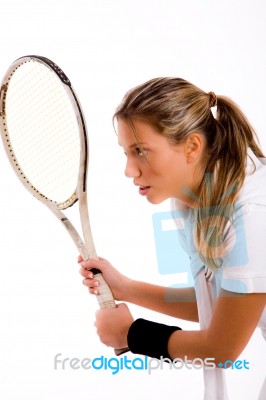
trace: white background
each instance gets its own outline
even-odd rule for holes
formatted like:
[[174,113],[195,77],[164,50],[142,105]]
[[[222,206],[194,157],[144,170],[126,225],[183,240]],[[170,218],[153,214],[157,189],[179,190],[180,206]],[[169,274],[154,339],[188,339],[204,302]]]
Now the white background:
[[[266,7],[264,0],[163,0],[13,0],[1,1],[0,44],[0,76],[4,74],[10,63],[20,56],[31,54],[43,55],[55,61],[68,75],[83,105],[90,137],[90,150],[89,197],[91,220],[98,253],[107,258],[123,272],[133,277],[167,285],[175,281],[175,276],[161,276],[157,269],[151,217],[154,212],[168,210],[168,204],[152,207],[139,196],[132,184],[123,176],[124,156],[117,145],[111,122],[112,115],[126,90],[155,76],[178,76],[189,80],[205,90],[227,95],[240,104],[258,132],[264,152],[266,151],[265,80]],[[0,145],[1,188],[0,193],[0,396],[6,400],[21,398],[45,400],[108,398],[119,400],[150,397],[156,400],[168,395],[192,399],[203,397],[202,371],[155,371],[150,377],[145,371],[123,371],[114,376],[108,371],[54,370],[54,356],[59,352],[64,357],[93,358],[101,355],[112,357],[113,353],[99,342],[93,326],[96,302],[82,286],[76,263],[77,252],[67,235],[49,211],[28,194],[18,182]],[[250,370],[227,371],[230,399],[256,399],[264,376],[265,345],[259,331],[256,332],[240,358],[250,361]],[[173,319],[132,306],[132,314],[167,323],[176,323]],[[180,322],[182,328],[195,329],[196,325]]]

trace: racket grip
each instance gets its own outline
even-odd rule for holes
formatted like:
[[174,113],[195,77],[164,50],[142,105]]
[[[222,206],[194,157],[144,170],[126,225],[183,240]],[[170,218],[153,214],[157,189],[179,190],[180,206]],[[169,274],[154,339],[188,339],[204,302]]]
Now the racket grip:
[[[112,292],[110,288],[105,281],[102,274],[99,270],[95,269],[92,269],[92,272],[97,275],[97,280],[99,281],[100,285],[100,293],[96,295],[99,305],[101,309],[108,308],[116,308],[117,306],[114,299]],[[116,349],[114,350],[116,355],[118,356],[125,353],[125,352],[129,351],[129,348],[123,348],[121,349]]]
[[96,295],[97,300],[101,309],[110,308],[116,308],[116,304],[111,290],[110,288],[105,281],[102,274],[99,270],[92,269],[91,271],[95,274],[97,275],[97,280],[99,281],[100,285],[100,293]]

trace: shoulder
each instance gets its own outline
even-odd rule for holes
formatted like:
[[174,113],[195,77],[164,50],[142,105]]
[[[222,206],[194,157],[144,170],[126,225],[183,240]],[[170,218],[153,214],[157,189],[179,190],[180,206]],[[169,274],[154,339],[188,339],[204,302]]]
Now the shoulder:
[[242,204],[255,204],[259,205],[266,206],[266,158],[259,158],[255,156],[255,155],[250,148],[248,151],[248,156],[246,166],[246,177],[243,185],[238,195],[237,203]]

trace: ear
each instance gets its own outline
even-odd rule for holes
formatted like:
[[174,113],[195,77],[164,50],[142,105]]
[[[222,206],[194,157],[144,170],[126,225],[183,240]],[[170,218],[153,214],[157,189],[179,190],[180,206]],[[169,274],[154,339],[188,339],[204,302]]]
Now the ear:
[[201,158],[203,151],[205,147],[205,139],[203,135],[201,133],[193,132],[187,138],[185,142],[185,152],[187,163],[194,163],[198,162]]

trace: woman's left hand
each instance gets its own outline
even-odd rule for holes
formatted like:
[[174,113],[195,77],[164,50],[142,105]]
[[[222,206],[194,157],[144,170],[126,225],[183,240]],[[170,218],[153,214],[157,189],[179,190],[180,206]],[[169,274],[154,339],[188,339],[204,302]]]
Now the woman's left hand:
[[134,320],[129,310],[127,305],[124,303],[120,303],[117,308],[107,309],[101,309],[96,312],[96,318],[95,325],[97,329],[97,334],[99,335],[101,342],[108,346],[118,349],[125,348],[127,347],[127,337],[128,331],[130,327]]

